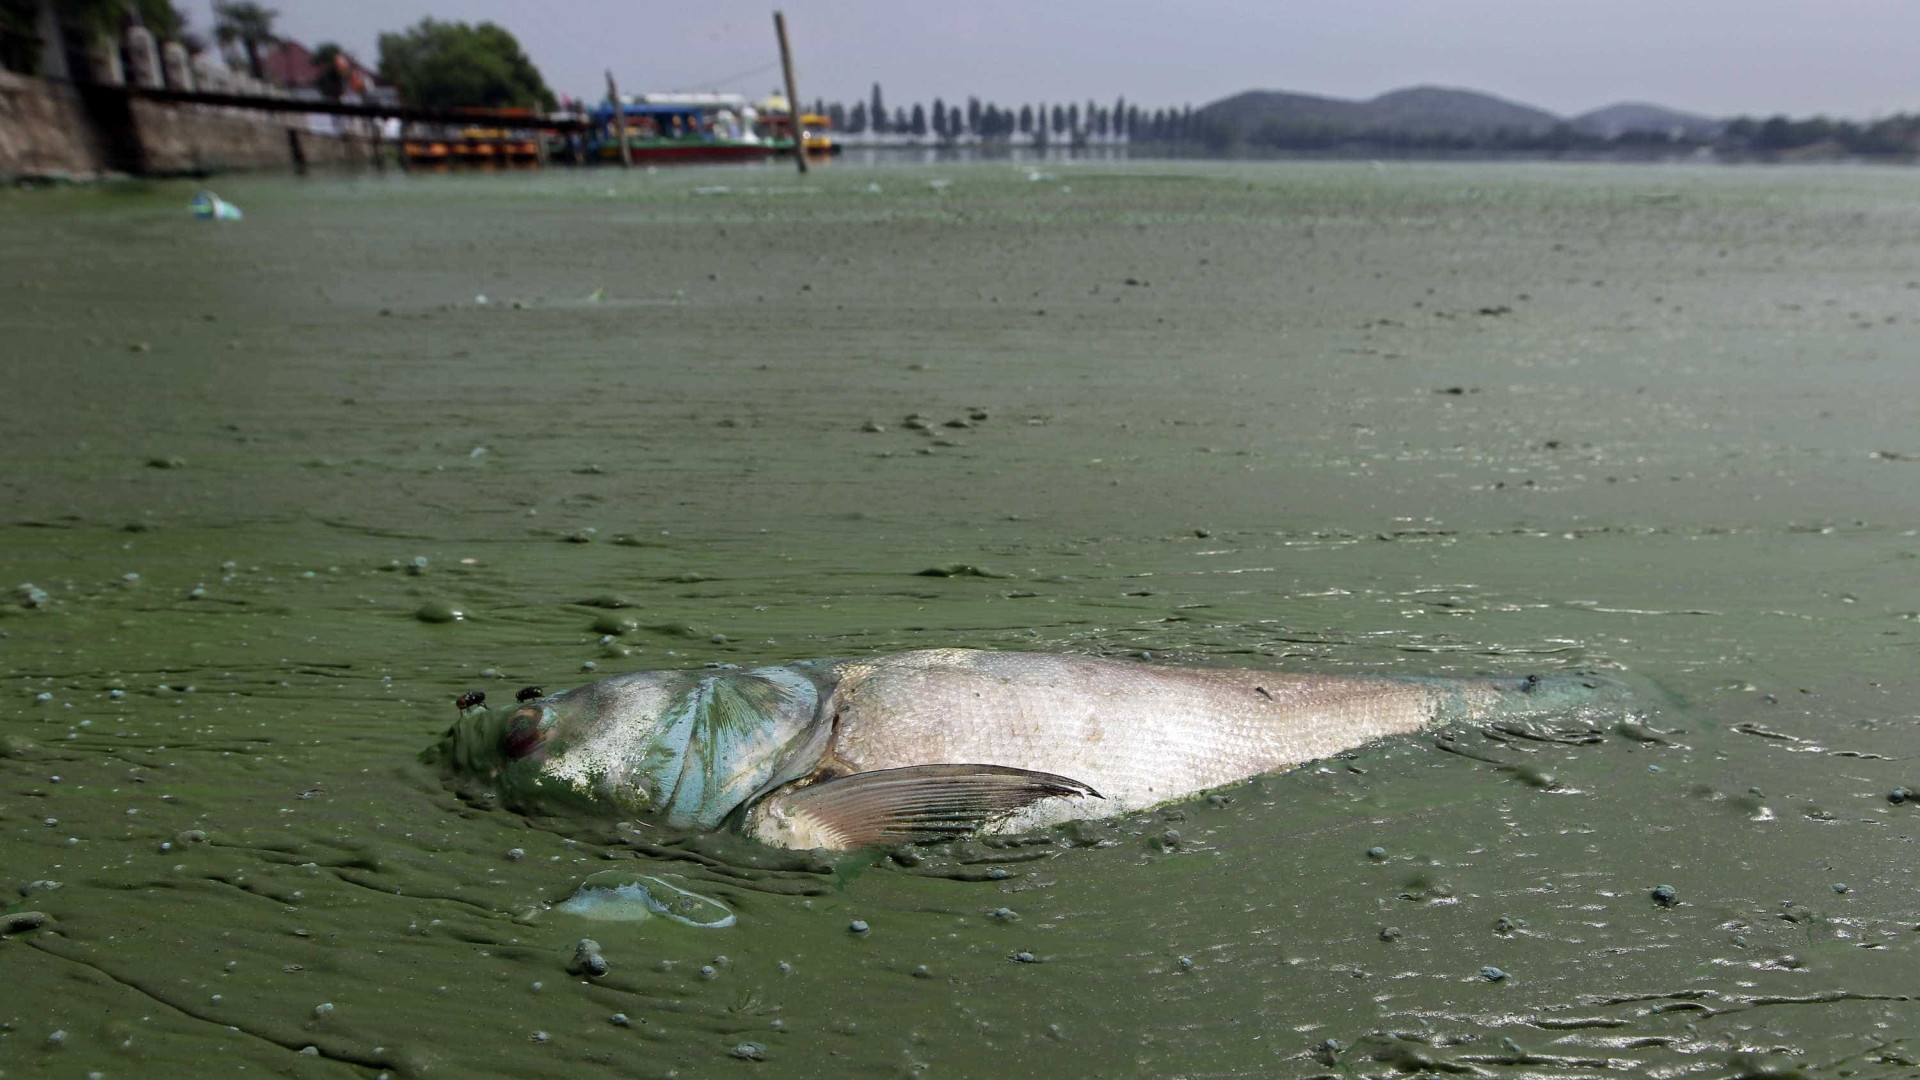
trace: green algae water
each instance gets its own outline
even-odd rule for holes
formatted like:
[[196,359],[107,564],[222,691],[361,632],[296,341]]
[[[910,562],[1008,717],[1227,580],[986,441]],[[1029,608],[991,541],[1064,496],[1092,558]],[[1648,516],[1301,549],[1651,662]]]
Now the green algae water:
[[[0,1076],[633,1077],[1914,1076],[1920,1069],[1919,827],[1920,685],[1920,187],[1906,169],[1135,163],[1028,170],[1010,166],[221,180],[244,222],[193,221],[188,185],[126,185],[0,195],[0,970]],[[415,759],[477,689],[495,706],[609,673],[940,647],[1023,648],[1356,674],[1611,673],[1658,705],[1646,723],[1543,738],[1479,729],[1403,738],[1136,818],[1034,838],[827,859],[708,837],[524,818],[463,802]],[[588,882],[672,884],[652,900],[687,916],[610,922],[564,906]]]

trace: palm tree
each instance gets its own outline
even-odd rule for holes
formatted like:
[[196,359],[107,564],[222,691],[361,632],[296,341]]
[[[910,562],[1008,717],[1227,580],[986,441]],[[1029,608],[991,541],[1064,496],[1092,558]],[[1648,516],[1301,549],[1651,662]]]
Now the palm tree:
[[244,48],[251,72],[255,78],[264,78],[260,57],[260,49],[280,41],[273,31],[273,24],[279,12],[246,0],[214,0],[214,31],[216,39],[224,48],[230,48],[237,43]]

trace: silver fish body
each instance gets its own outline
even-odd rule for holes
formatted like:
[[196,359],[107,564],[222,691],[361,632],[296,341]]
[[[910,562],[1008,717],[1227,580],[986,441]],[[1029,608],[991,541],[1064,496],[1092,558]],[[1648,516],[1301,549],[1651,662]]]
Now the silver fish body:
[[917,651],[876,658],[807,661],[747,671],[646,673],[609,679],[524,705],[502,723],[462,721],[442,742],[439,757],[491,780],[507,796],[652,818],[678,828],[713,828],[731,820],[746,833],[778,847],[838,849],[983,832],[1025,831],[1061,822],[1139,810],[1442,722],[1559,715],[1619,707],[1619,686],[1589,677],[1454,680],[1181,668],[1086,657],[952,649]]

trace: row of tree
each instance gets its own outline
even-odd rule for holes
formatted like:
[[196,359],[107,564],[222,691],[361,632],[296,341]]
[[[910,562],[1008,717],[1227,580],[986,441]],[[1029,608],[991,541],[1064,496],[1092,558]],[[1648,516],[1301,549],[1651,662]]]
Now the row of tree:
[[953,140],[966,136],[987,139],[1010,138],[1016,134],[1039,141],[1083,141],[1090,138],[1128,138],[1138,141],[1162,141],[1183,139],[1194,125],[1192,108],[1145,111],[1120,97],[1109,107],[1090,99],[1084,104],[1025,104],[1007,108],[975,96],[950,105],[941,98],[934,98],[930,110],[920,102],[888,110],[881,86],[874,83],[869,99],[850,106],[816,99],[812,110],[828,117],[834,129],[850,134],[892,134]]
[[1920,114],[1903,114],[1863,123],[1819,117],[1797,120],[1780,115],[1765,119],[1742,117],[1729,122],[1722,134],[1722,141],[1756,152],[1775,153],[1815,149],[1829,149],[1870,156],[1909,155],[1920,153]]

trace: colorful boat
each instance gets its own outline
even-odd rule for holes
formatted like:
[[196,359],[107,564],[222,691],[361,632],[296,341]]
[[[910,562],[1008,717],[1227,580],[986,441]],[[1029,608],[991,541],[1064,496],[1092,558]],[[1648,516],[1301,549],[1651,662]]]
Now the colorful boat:
[[[782,147],[782,152],[790,152],[793,142],[792,108],[784,96],[775,94],[759,102],[756,109],[762,133],[765,138]],[[830,118],[820,113],[808,111],[800,114],[801,142],[809,156],[826,155],[839,152],[841,148],[832,138],[832,126]]]
[[740,95],[704,94],[648,94],[622,103],[618,109],[608,101],[595,106],[589,113],[590,128],[582,147],[589,160],[616,161],[621,159],[620,130],[624,118],[627,150],[635,162],[713,161],[762,158],[791,149],[791,143],[762,137],[755,112]]
[[475,122],[470,124],[417,125],[403,141],[402,150],[411,165],[484,165],[537,164],[539,160],[537,137],[531,130],[510,126],[517,120],[532,119],[532,111],[524,108],[476,109],[458,111],[471,115]]

